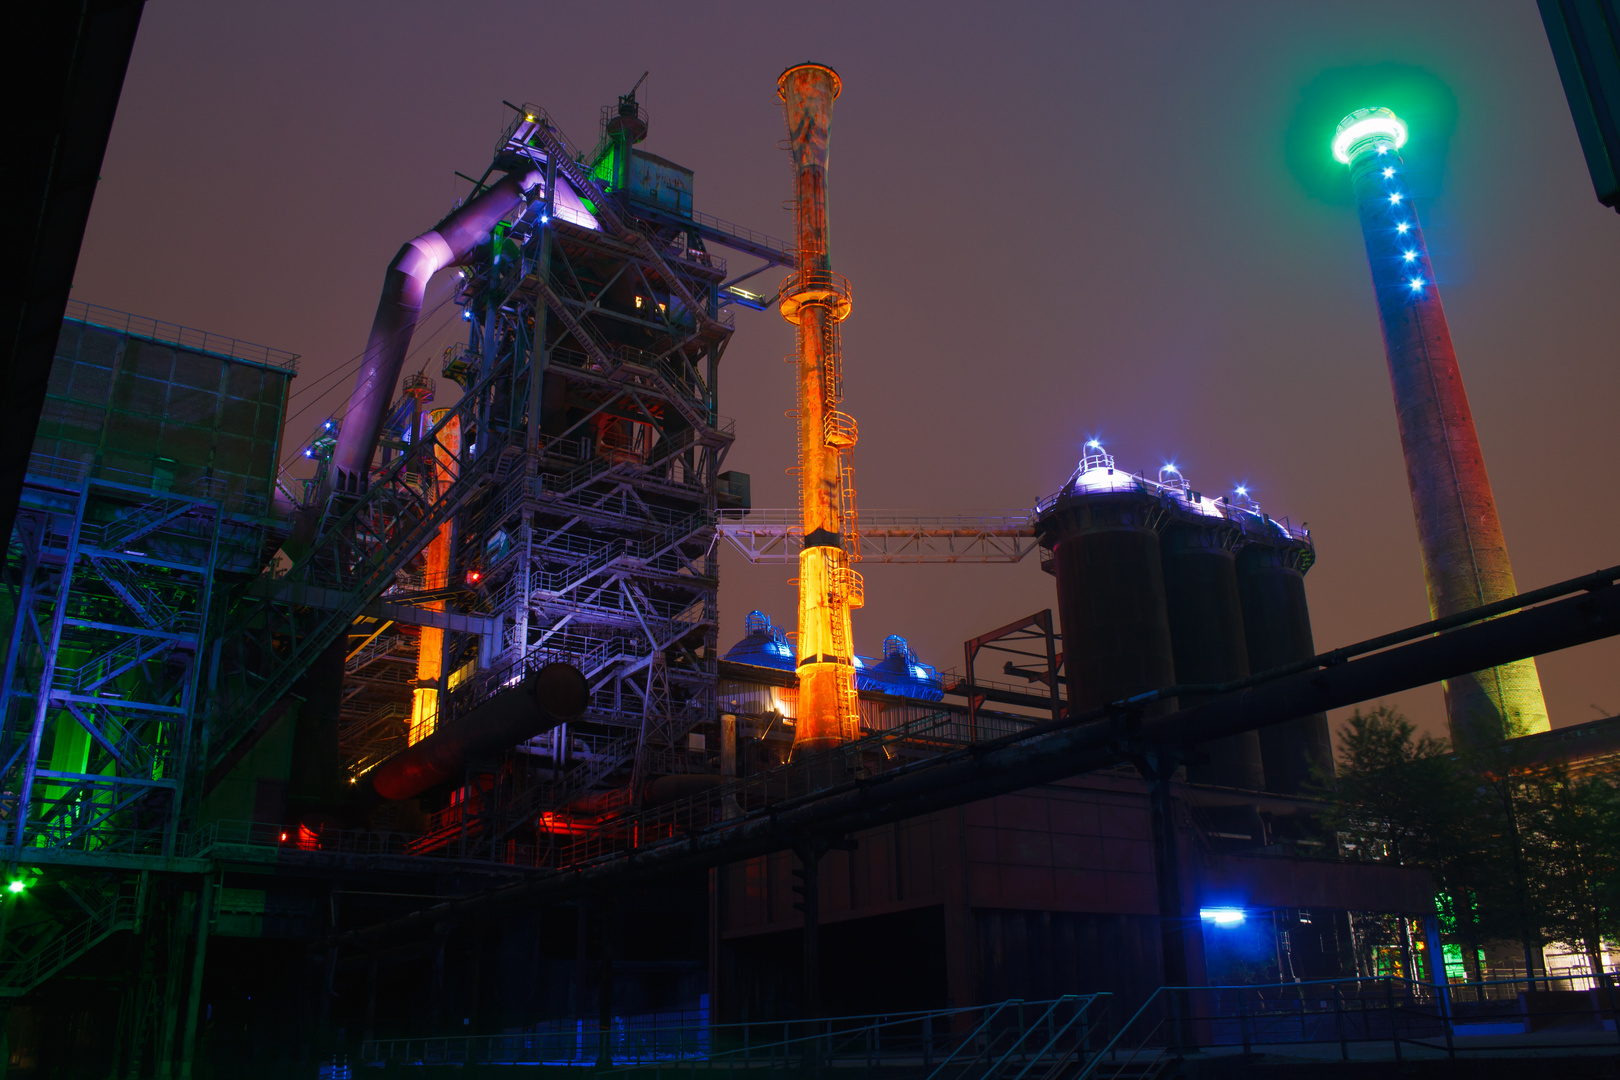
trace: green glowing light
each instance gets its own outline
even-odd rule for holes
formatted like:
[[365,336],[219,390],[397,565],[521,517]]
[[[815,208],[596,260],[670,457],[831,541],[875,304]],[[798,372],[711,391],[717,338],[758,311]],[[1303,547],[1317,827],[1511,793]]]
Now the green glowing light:
[[8,886],[8,890],[14,894],[20,894],[27,888],[26,884],[20,880],[12,880]]
[[1398,149],[1406,144],[1408,133],[1406,124],[1391,109],[1376,107],[1356,110],[1340,121],[1332,141],[1333,156],[1341,163],[1349,164],[1353,153],[1383,145]]

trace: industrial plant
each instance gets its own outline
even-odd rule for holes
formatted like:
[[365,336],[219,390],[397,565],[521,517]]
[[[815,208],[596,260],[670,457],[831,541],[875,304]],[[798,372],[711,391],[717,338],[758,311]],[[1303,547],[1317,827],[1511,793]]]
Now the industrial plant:
[[[470,163],[471,192],[394,256],[344,409],[312,422],[288,418],[295,355],[73,300],[62,320],[5,562],[1,838],[10,893],[0,900],[0,991],[10,1002],[6,1049],[18,1076],[417,1076],[411,1069],[546,1065],[646,1071],[864,1068],[915,1077],[1156,1076],[1184,1049],[1281,1041],[1279,1015],[1346,1061],[1353,1044],[1455,1046],[1434,879],[1425,867],[1346,857],[1328,799],[1336,764],[1326,711],[1442,680],[1455,741],[1553,738],[1533,656],[1620,632],[1611,576],[1519,595],[1404,166],[1405,122],[1388,108],[1365,107],[1326,132],[1360,209],[1434,621],[1324,653],[1306,603],[1318,538],[1283,511],[1168,466],[1149,476],[1121,467],[1101,438],[1084,442],[1067,482],[1036,504],[990,515],[858,508],[840,326],[857,308],[852,283],[834,269],[828,201],[834,111],[861,109],[857,80],[808,62],[779,76],[794,236],[779,240],[708,212],[689,168],[644,148],[653,124],[635,87],[601,110],[593,140],[574,142],[540,103],[511,104],[488,161]],[[963,657],[918,655],[919,625],[865,626],[862,564],[997,564],[1050,574],[1051,605],[961,630]],[[779,316],[792,325],[796,508],[754,507],[719,385],[737,320]],[[729,559],[776,566],[797,591],[796,611],[721,611],[720,569]],[[445,280],[465,337],[425,365],[406,362]],[[1612,730],[1594,723],[1548,753],[1563,761],[1612,754]],[[1323,987],[1273,999],[1243,986]],[[856,628],[882,642],[881,655],[857,655]]]

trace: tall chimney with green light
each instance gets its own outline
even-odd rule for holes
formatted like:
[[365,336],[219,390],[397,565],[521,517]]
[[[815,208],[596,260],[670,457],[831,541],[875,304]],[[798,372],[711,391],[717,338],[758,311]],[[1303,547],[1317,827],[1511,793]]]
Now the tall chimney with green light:
[[[1340,121],[1331,146],[1336,159],[1349,166],[1377,300],[1432,616],[1437,618],[1512,597],[1518,591],[1430,260],[1399,153],[1407,138],[1407,125],[1388,108],[1357,110]],[[1445,682],[1447,712],[1453,741],[1491,740],[1550,729],[1535,660],[1526,659]]]

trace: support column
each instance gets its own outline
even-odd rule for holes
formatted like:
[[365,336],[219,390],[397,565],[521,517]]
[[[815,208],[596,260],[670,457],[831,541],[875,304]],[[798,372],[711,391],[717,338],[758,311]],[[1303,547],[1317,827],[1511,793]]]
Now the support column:
[[[190,986],[181,1051],[179,1075],[180,1080],[191,1080],[193,1073],[193,1060],[199,1011],[201,1007],[201,997],[213,902],[219,887],[219,874],[206,877],[197,905],[196,941],[190,981]],[[330,994],[330,975],[328,990]]]
[[802,898],[794,905],[802,914],[802,991],[801,1016],[808,1021],[821,1016],[821,987],[819,933],[819,860],[825,852],[824,847],[809,840],[794,846],[794,851],[800,865],[794,872],[801,880],[795,888]]
[[186,893],[181,898],[178,911],[169,924],[169,955],[165,973],[165,989],[160,1030],[159,1076],[173,1076],[175,1039],[179,1022],[179,996],[186,950],[185,945],[186,928],[190,921],[196,902],[194,894]]
[[[1148,782],[1150,817],[1159,918],[1162,964],[1162,986],[1186,987],[1189,983],[1189,972],[1178,838],[1171,779],[1180,762],[1179,755],[1156,746],[1140,755],[1134,764]],[[1189,1045],[1191,1032],[1188,1000],[1185,993],[1171,994],[1170,1003],[1176,1021],[1171,1028],[1174,1047]]]
[[375,1039],[375,1022],[378,963],[378,954],[374,951],[370,954],[367,973],[367,990],[364,1025],[362,1035],[362,1041],[367,1042]]

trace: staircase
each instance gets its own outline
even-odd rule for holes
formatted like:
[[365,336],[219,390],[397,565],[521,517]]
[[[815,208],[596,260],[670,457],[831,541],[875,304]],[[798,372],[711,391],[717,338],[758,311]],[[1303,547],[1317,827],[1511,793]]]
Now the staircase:
[[19,957],[0,960],[0,999],[21,997],[117,932],[134,928],[139,919],[144,898],[144,876],[139,883],[125,882],[101,904],[86,912],[85,917],[39,942]]
[[[261,719],[273,705],[285,698],[310,665],[345,632],[354,619],[394,581],[395,575],[489,479],[502,449],[485,434],[475,455],[469,438],[463,437],[459,454],[439,442],[453,420],[459,420],[463,433],[475,430],[482,387],[476,387],[429,433],[393,460],[360,496],[333,495],[313,544],[283,577],[260,577],[234,605],[228,635],[251,651],[242,669],[243,687],[213,720],[209,760],[210,784],[251,746]],[[458,463],[455,477],[439,492],[424,490],[406,479],[408,473],[430,476],[437,452]]]

